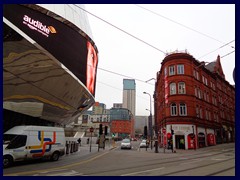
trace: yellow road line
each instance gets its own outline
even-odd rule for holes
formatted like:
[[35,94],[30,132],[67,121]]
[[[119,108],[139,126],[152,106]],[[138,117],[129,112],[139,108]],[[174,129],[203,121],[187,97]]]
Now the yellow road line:
[[108,152],[110,151],[106,152],[102,154],[98,155],[94,157],[80,162],[67,165],[58,167],[56,168],[44,169],[32,171],[22,172],[17,173],[3,174],[3,176],[11,176],[24,175],[36,173],[40,173],[46,171],[50,171],[62,169],[71,167],[86,163],[90,162],[105,155],[105,154],[110,153]]

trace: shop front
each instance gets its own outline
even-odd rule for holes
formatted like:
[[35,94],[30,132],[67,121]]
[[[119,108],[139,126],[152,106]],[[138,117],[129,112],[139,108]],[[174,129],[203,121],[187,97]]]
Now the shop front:
[[199,148],[202,148],[206,146],[205,139],[205,134],[201,132],[199,133],[198,134],[198,144]]
[[195,135],[192,133],[187,136],[188,145],[188,149],[195,149],[195,144],[194,139],[195,141],[194,137],[195,139]]

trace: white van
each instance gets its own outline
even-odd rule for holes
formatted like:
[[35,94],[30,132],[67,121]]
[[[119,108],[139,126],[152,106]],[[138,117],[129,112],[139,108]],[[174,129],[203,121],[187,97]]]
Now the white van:
[[34,159],[45,158],[49,158],[54,161],[58,161],[59,157],[65,154],[65,136],[64,129],[58,127],[36,126],[31,126],[25,125],[27,126],[16,126],[5,132],[3,136],[3,166],[8,167],[15,161],[20,161]]

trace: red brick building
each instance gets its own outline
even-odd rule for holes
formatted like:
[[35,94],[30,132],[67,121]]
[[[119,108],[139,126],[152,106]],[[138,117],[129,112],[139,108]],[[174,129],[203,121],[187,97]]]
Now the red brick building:
[[[209,63],[200,62],[190,55],[186,53],[174,53],[167,56],[163,59],[161,69],[157,74],[157,78],[155,86],[154,101],[156,132],[158,132],[158,139],[160,144],[166,143],[168,139],[171,139],[173,143],[173,147],[177,149],[190,149],[199,148],[216,144],[235,141],[235,87],[225,80],[225,76],[223,72],[219,55],[216,61]],[[162,134],[162,129],[166,129],[166,133]],[[171,128],[175,132],[171,136]]]
[[111,116],[110,119],[111,122],[110,125],[111,133],[114,133],[115,135],[116,136],[124,138],[127,137],[134,137],[135,132],[134,131],[134,117],[130,110],[129,110],[125,108],[114,108],[110,109],[110,111]]

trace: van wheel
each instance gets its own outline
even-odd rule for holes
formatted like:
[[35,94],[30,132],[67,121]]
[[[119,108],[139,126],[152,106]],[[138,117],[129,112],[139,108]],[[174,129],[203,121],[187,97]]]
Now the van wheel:
[[54,161],[58,161],[60,155],[59,152],[54,152],[51,157],[51,160]]
[[10,156],[4,156],[3,159],[3,167],[6,168],[12,165],[13,162],[13,158]]

